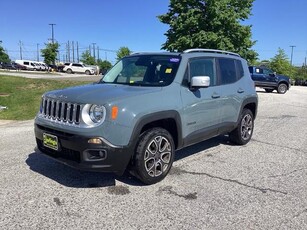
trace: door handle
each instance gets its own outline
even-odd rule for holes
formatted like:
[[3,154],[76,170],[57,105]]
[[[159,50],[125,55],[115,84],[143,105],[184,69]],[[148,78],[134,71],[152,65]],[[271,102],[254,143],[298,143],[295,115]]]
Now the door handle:
[[213,93],[211,97],[214,99],[219,98],[220,98],[220,95],[219,95],[215,93],[214,94]]
[[239,93],[243,93],[245,91],[241,88],[240,88],[236,91]]

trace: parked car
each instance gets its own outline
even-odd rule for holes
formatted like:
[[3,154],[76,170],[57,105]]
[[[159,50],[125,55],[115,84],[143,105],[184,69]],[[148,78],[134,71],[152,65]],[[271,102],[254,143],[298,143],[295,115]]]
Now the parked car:
[[69,63],[69,64],[69,65],[65,65],[66,64],[68,64],[68,63],[66,63],[64,64],[63,72],[70,73],[68,74],[75,73],[84,73],[88,75],[93,75],[95,73],[95,69],[91,67],[88,67],[83,64],[79,63]]
[[36,66],[34,61],[26,60],[17,60],[14,62],[20,65],[25,66],[27,70],[37,70],[39,67]]
[[286,76],[277,74],[270,69],[269,69],[265,67],[249,66],[249,70],[251,75],[252,80],[255,82],[255,86],[263,88],[267,92],[273,92],[275,89],[278,93],[282,94],[286,93],[290,88],[291,87],[290,78]]
[[11,63],[2,63],[1,66],[2,69],[13,70],[15,70],[16,69],[14,65]]
[[24,70],[28,69],[24,66],[14,62],[13,61],[12,66],[13,64],[17,71],[18,70]]
[[35,135],[38,149],[38,153],[42,153],[67,165],[81,169],[109,172],[114,172],[120,175],[127,169],[145,184],[151,184],[161,181],[171,169],[176,150],[222,134],[229,134],[230,141],[239,145],[245,145],[250,141],[254,128],[254,121],[257,113],[258,97],[248,69],[247,62],[237,54],[225,51],[201,49],[192,49],[179,53],[138,53],[122,58],[98,83],[47,92],[43,95],[40,108],[35,119]]

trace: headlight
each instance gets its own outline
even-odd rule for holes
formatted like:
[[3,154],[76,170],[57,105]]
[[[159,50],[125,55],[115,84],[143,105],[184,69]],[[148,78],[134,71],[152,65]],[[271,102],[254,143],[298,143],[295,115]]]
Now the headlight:
[[106,115],[106,110],[104,106],[100,105],[96,105],[86,104],[83,109],[82,112],[82,119],[87,125],[91,126],[95,126],[100,124],[104,122]]
[[105,108],[103,106],[99,105],[92,105],[90,108],[89,114],[91,119],[94,123],[98,123],[102,121],[103,120],[104,120],[105,115],[106,111],[105,113]]

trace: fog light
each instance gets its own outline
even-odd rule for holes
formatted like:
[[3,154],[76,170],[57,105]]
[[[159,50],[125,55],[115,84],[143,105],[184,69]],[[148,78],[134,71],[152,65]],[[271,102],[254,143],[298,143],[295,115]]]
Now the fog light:
[[91,161],[102,160],[106,159],[107,155],[107,154],[106,150],[86,150],[86,157],[88,161]]
[[98,138],[92,138],[88,140],[88,143],[91,144],[102,144],[102,140]]

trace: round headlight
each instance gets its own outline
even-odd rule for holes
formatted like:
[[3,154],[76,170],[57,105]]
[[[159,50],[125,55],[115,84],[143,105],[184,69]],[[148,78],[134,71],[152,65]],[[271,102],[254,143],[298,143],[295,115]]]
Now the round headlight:
[[89,115],[91,119],[94,123],[98,123],[103,121],[104,119],[106,114],[105,107],[101,105],[93,105],[90,107],[89,114]]

